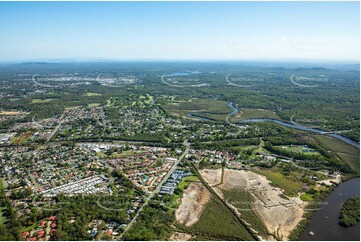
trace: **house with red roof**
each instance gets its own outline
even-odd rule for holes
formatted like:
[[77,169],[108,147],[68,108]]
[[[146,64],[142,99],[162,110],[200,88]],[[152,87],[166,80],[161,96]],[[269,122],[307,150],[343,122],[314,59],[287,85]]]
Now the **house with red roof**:
[[26,231],[22,233],[22,238],[24,239],[29,236],[29,232]]
[[45,233],[44,230],[42,230],[38,232],[38,236],[37,237],[39,238],[45,235],[43,234]]
[[47,222],[43,220],[43,221],[40,222],[40,227],[45,227],[46,223]]
[[52,221],[51,227],[54,228],[58,225],[57,224],[55,220],[53,223]]

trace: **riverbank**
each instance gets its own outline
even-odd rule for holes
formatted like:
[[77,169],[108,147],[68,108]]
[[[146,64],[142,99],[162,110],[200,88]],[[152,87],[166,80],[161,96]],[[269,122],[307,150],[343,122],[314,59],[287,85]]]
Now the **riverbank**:
[[305,208],[310,211],[305,214],[304,218],[292,233],[290,237],[291,240],[315,241],[322,240],[328,241],[335,240],[345,240],[360,241],[360,224],[347,228],[344,227],[339,224],[339,214],[343,203],[349,198],[355,196],[360,197],[360,178],[353,178],[341,183],[335,188],[328,193],[325,193]]

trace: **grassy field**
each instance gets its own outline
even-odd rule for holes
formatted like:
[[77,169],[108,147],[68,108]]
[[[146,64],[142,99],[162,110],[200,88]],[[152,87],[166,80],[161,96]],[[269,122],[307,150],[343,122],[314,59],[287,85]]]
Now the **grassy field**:
[[96,93],[88,92],[83,95],[84,96],[90,97],[95,96],[103,96],[99,93]]
[[88,104],[88,107],[96,107],[100,106],[100,103],[92,103]]
[[289,179],[288,179],[280,173],[269,170],[252,170],[252,171],[264,176],[268,177],[266,178],[271,181],[273,186],[278,187],[285,190],[285,194],[289,196],[296,196],[298,192],[302,191],[303,184],[300,182],[293,181]]
[[260,109],[243,109],[241,110],[243,113],[240,119],[242,120],[246,119],[259,118],[280,119],[280,117],[272,111],[268,110]]
[[226,208],[219,203],[212,199],[206,206],[199,220],[196,224],[189,228],[183,228],[188,232],[195,235],[200,237],[202,239],[206,238],[214,240],[253,240],[252,236],[249,233],[233,216]]
[[304,155],[320,155],[320,153],[316,150],[311,148],[307,148],[302,146],[293,146],[283,145],[281,146],[275,146],[276,148],[280,148],[285,150],[287,151],[301,153]]
[[309,202],[313,200],[313,196],[311,194],[305,193],[301,195],[300,198],[303,202],[304,201]]
[[224,195],[224,200],[226,201],[238,209],[240,209],[241,217],[242,218],[246,221],[256,230],[257,230],[260,235],[265,238],[268,234],[267,230],[263,223],[260,219],[252,209],[252,204],[254,201],[254,197],[253,199],[252,195],[247,192],[242,190],[233,189],[231,190],[222,190],[222,191]]
[[226,118],[228,114],[201,114],[200,116],[211,119],[219,121],[226,121]]
[[358,155],[354,155],[343,153],[337,153],[337,156],[343,160],[345,162],[354,170],[358,172],[360,172],[360,157]]
[[25,143],[29,137],[34,133],[32,132],[25,132],[27,133],[22,133],[20,136],[16,137],[12,137],[11,139],[11,143],[17,144],[21,143]]
[[182,191],[186,189],[189,185],[191,182],[199,180],[197,176],[187,176],[189,177],[184,177],[178,185],[178,188],[182,190]]
[[32,103],[31,101],[32,104],[47,103],[55,99],[32,99]]
[[2,193],[4,189],[4,186],[2,178],[0,178],[0,193]]
[[143,101],[144,103],[148,105],[152,103],[154,101],[154,97],[148,94],[146,94],[146,96],[141,95],[139,99]]
[[351,154],[359,154],[359,150],[356,148],[344,142],[334,138],[328,136],[322,135],[313,135],[313,136],[317,142],[325,148],[332,151],[337,152],[339,152]]
[[4,211],[5,207],[0,207],[0,225],[3,225],[7,220],[8,219],[4,216],[3,215],[3,209]]
[[347,144],[344,142],[328,136],[322,135],[313,135],[313,138],[322,146],[326,149],[332,152],[333,152],[353,169],[358,172],[360,171],[360,160],[359,158],[360,154],[359,149]]
[[[0,207],[0,225],[4,224],[7,220],[8,219],[4,216],[3,215],[3,209],[4,211],[5,207]],[[4,190],[4,186],[3,181],[0,177],[0,192],[1,194]]]
[[[225,120],[226,115],[232,111],[232,110],[233,109],[228,106],[228,102],[220,100],[208,99],[190,99],[188,100],[181,100],[173,101],[172,103],[164,105],[163,108],[168,112],[173,114],[177,114],[181,116],[186,116],[189,112],[193,111],[198,112],[210,112],[222,116],[217,118],[218,119]],[[204,114],[205,117],[210,115],[211,114]],[[214,115],[212,113],[211,116]]]

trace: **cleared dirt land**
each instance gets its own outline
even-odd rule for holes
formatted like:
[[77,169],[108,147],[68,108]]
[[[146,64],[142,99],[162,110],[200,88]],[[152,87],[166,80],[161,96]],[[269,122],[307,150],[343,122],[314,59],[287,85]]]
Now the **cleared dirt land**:
[[192,236],[189,234],[184,233],[174,232],[170,238],[170,241],[186,241],[192,239]]
[[0,115],[13,115],[22,114],[20,112],[16,111],[2,111],[1,113],[0,111]]
[[[217,193],[222,193],[221,189],[229,190],[234,189],[239,189],[249,192],[255,199],[255,200],[252,206],[256,213],[263,222],[269,233],[274,235],[276,238],[284,240],[288,237],[291,231],[295,228],[302,218],[303,212],[303,208],[307,204],[298,198],[289,198],[283,195],[283,191],[279,188],[274,187],[270,185],[270,181],[265,177],[250,171],[243,171],[224,169],[223,183],[216,188]],[[200,172],[203,178],[211,185],[215,185],[221,183],[221,169],[215,170],[209,170],[205,169]]]
[[184,191],[180,207],[176,211],[175,216],[178,223],[185,224],[185,226],[189,227],[196,223],[199,219],[204,209],[205,205],[209,202],[210,198],[210,194],[204,185],[200,182],[192,182],[186,190]]

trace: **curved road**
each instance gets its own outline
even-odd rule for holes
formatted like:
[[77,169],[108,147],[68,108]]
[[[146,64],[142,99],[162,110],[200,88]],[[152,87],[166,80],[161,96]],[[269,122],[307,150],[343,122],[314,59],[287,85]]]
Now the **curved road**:
[[247,85],[242,85],[236,84],[230,81],[229,78],[229,76],[232,74],[228,74],[226,77],[226,80],[229,85],[234,86],[245,88],[251,87],[253,86]]
[[296,74],[292,74],[290,77],[290,81],[295,85],[301,87],[306,87],[310,88],[312,87],[316,87],[320,86],[318,84],[312,85],[307,85],[301,84],[293,80],[293,78],[295,75]]

